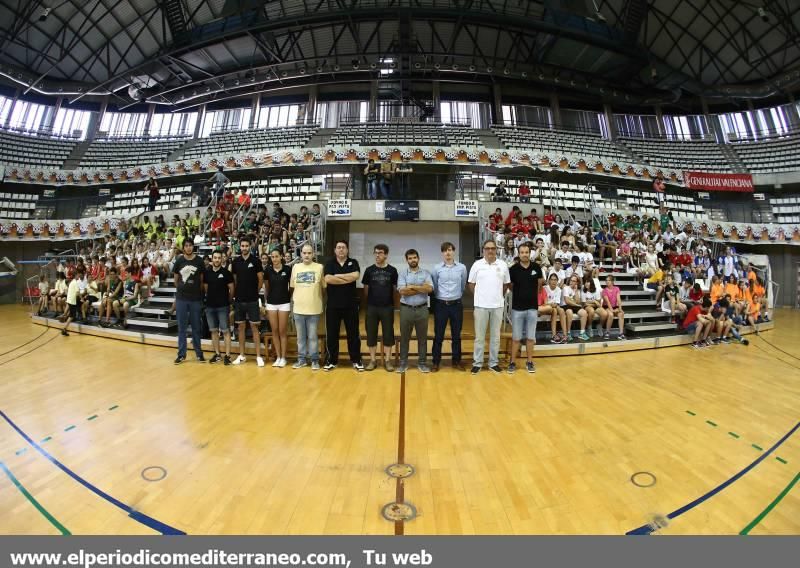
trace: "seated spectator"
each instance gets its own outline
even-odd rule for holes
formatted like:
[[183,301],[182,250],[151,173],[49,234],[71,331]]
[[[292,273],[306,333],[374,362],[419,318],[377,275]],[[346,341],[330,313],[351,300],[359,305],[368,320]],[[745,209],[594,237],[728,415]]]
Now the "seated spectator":
[[692,347],[697,349],[706,347],[708,337],[715,324],[714,319],[709,313],[712,304],[709,298],[703,298],[702,303],[694,305],[688,312],[683,321],[682,326],[685,332],[693,337]]
[[529,203],[530,201],[531,192],[529,186],[523,181],[518,187],[518,194],[520,202]]
[[41,316],[47,312],[50,287],[49,283],[45,274],[41,272],[39,279],[38,289],[39,291],[39,299],[37,309],[37,314]]
[[600,336],[602,333],[602,326],[607,318],[607,311],[602,307],[601,300],[601,290],[595,287],[595,281],[588,272],[583,278],[583,288],[581,296],[583,302],[583,306],[587,313],[588,333],[590,337],[594,335],[593,328],[593,324],[595,313],[598,317],[600,322],[600,326],[597,331]]
[[568,284],[563,287],[562,294],[563,306],[565,310],[567,342],[572,341],[571,327],[574,316],[577,315],[580,321],[580,332],[578,336],[580,340],[587,341],[591,338],[586,334],[586,328],[588,316],[588,311],[584,309],[581,294],[581,281],[579,275],[573,275],[567,279]]
[[666,313],[669,313],[673,320],[677,317],[682,317],[687,311],[687,306],[680,301],[680,291],[671,274],[666,274],[663,289],[663,294],[661,306],[661,310]]
[[507,190],[506,189],[506,185],[504,181],[501,181],[496,187],[492,195],[492,201],[499,202],[506,202],[510,201]]
[[[566,313],[562,306],[562,290],[559,286],[558,279],[555,274],[549,274],[546,285],[542,287],[541,297],[539,299],[539,306],[537,311],[539,315],[548,315],[550,318],[551,330],[551,342],[557,344],[566,343]],[[557,333],[557,328],[558,322],[561,322],[562,333]]]
[[613,275],[608,275],[606,279],[606,287],[603,289],[601,297],[603,306],[606,310],[607,314],[605,325],[604,340],[610,339],[610,328],[615,316],[618,320],[619,330],[618,340],[625,340],[624,329],[624,312],[620,295],[620,289],[615,284]]

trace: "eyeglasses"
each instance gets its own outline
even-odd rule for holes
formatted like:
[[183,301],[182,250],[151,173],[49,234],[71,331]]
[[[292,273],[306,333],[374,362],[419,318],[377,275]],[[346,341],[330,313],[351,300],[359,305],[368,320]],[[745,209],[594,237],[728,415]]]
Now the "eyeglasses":
[[484,247],[484,250],[497,250],[497,247],[492,246],[490,247]]

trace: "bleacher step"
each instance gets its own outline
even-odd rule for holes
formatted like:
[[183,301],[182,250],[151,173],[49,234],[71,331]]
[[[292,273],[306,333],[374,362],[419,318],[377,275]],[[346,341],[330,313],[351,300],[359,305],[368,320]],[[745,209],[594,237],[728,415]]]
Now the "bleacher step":
[[170,294],[175,294],[177,290],[175,287],[170,287],[160,286],[162,287],[155,288],[153,291],[157,293]]
[[170,329],[177,326],[177,320],[161,319],[139,318],[128,318],[127,321],[128,326],[132,326],[147,327],[161,329]]
[[165,296],[152,296],[148,299],[147,303],[151,304],[155,303],[162,304],[171,304],[175,301],[175,297]]
[[670,322],[662,322],[654,323],[650,322],[648,323],[626,323],[625,328],[627,330],[637,334],[659,331],[677,330],[677,324]]
[[146,306],[137,306],[131,309],[134,313],[138,313],[152,315],[167,315],[167,310],[163,308],[158,308]]

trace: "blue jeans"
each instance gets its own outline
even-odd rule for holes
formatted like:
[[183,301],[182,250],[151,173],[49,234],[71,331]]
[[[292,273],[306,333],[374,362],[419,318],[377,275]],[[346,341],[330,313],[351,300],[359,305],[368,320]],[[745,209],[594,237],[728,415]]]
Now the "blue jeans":
[[202,308],[202,304],[200,300],[192,301],[188,300],[176,299],[176,311],[178,323],[178,357],[186,357],[187,351],[187,325],[191,320],[193,349],[198,357],[202,357],[201,339],[202,337],[202,322],[201,318]]
[[489,341],[489,354],[488,367],[498,366],[499,360],[500,334],[504,308],[484,308],[474,307],[474,321],[475,335],[473,359],[473,366],[482,367],[484,358],[484,345],[487,326],[488,327],[490,336]]
[[298,361],[305,362],[309,359],[313,362],[319,362],[318,331],[318,325],[321,314],[310,315],[294,314],[294,318],[297,337]]
[[463,321],[463,305],[461,301],[457,303],[448,305],[441,301],[434,299],[432,301],[434,305],[434,337],[432,353],[433,364],[436,365],[440,363],[442,355],[442,346],[448,321],[451,327],[452,359],[453,363],[457,363],[461,361],[461,333]]
[[391,181],[384,178],[380,179],[380,187],[383,199],[390,199],[391,190]]
[[373,200],[378,198],[377,197],[379,182],[378,178],[373,180],[367,180],[367,199]]

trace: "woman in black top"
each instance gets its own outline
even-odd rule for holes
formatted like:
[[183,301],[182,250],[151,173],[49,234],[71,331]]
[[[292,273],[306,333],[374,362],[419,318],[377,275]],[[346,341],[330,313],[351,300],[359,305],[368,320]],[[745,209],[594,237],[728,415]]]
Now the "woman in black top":
[[288,344],[288,321],[291,307],[290,302],[290,290],[289,285],[291,277],[291,267],[284,265],[282,247],[269,253],[270,263],[264,266],[265,285],[267,292],[267,314],[270,325],[273,344],[274,344],[277,358],[272,367],[283,367],[287,364],[286,355]]

